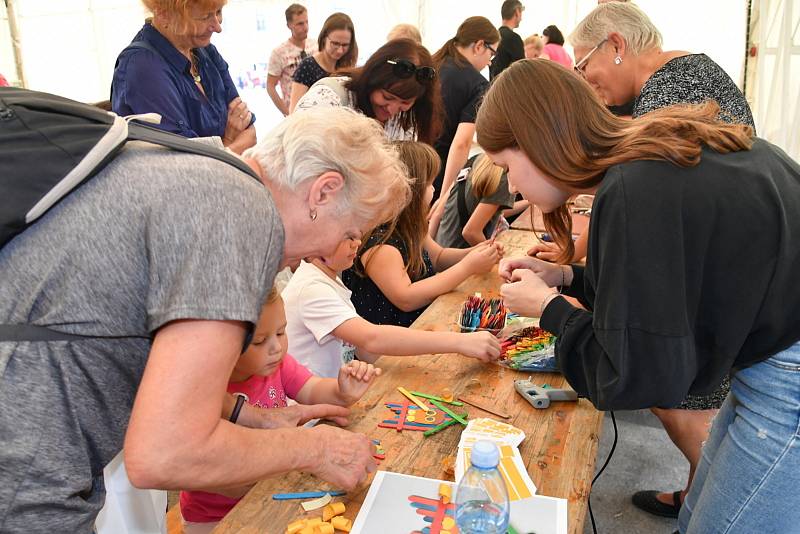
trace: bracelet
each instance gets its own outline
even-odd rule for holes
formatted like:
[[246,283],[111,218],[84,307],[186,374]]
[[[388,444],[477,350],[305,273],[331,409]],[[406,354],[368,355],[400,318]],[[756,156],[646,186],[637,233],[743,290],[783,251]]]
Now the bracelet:
[[235,424],[239,416],[241,411],[244,404],[248,399],[247,395],[241,393],[237,393],[233,395],[236,396],[236,401],[230,417],[229,416],[229,421]]
[[559,296],[560,296],[560,293],[548,293],[550,294],[546,295],[542,301],[540,308],[540,313],[539,318],[540,316],[540,319],[544,312],[544,310],[547,305],[550,301]]
[[560,265],[560,269],[562,281],[560,286],[558,288],[558,293],[561,294],[565,286],[565,270],[566,266],[562,265]]

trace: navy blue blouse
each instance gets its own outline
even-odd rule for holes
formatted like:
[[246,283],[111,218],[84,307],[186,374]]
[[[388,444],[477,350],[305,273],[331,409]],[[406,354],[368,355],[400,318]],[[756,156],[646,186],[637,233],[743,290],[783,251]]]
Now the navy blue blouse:
[[[112,82],[111,97],[112,110],[120,115],[125,115],[155,112],[162,116],[161,129],[187,137],[223,136],[227,122],[228,104],[239,95],[228,71],[228,65],[213,45],[193,50],[205,95],[197,88],[190,71],[190,62],[159,32],[150,23],[146,23],[133,39],[132,43],[121,52],[117,59]],[[255,121],[254,114],[251,123]]]

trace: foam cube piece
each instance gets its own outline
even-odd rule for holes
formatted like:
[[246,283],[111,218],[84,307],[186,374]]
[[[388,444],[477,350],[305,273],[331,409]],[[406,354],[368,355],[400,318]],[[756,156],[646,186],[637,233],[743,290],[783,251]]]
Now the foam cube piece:
[[352,528],[352,521],[342,516],[336,516],[331,521],[332,526],[337,530],[346,532],[350,532]]
[[312,526],[306,526],[297,534],[316,534],[316,529]]
[[331,524],[326,522],[323,522],[316,525],[315,534],[334,534],[334,528]]
[[441,483],[439,486],[439,494],[443,503],[447,504],[451,502],[452,498],[452,485],[445,483]]
[[336,516],[340,515],[344,513],[346,509],[344,503],[340,502],[335,502],[327,505],[323,510],[323,521],[328,521],[332,518]]
[[286,534],[296,534],[302,530],[307,524],[307,520],[301,519],[290,523],[287,527]]

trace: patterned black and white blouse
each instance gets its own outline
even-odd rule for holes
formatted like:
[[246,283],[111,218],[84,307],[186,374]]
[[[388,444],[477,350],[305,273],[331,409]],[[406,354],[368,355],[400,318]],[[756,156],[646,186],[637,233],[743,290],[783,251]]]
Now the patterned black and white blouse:
[[[736,122],[755,127],[751,110],[742,92],[724,70],[705,54],[691,54],[671,59],[659,69],[646,81],[633,105],[632,117],[635,118],[657,109],[677,104],[699,104],[711,99],[716,101],[721,108],[719,119],[728,122]],[[704,410],[720,408],[728,394],[730,386],[728,378],[710,395],[687,395],[678,408],[692,410]]]
[[313,86],[317,81],[330,75],[330,73],[323,69],[312,55],[310,55],[302,60],[295,71],[293,77],[293,81],[306,86],[309,87]]
[[699,104],[711,99],[716,101],[721,108],[720,119],[729,122],[737,122],[755,127],[750,108],[742,92],[724,70],[705,54],[691,54],[671,59],[659,69],[646,81],[634,103],[632,116],[635,118],[654,110],[676,104]]

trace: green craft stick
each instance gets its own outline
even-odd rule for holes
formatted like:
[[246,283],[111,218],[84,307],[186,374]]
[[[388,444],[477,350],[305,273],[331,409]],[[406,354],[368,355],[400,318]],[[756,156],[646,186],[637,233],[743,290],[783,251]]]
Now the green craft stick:
[[431,400],[431,403],[444,412],[463,425],[467,425],[466,420],[449,409],[436,400]]
[[431,429],[424,432],[423,435],[425,437],[432,435],[442,430],[447,427],[457,423],[456,419],[452,419],[445,422]]
[[457,406],[463,406],[463,402],[452,400],[454,401],[446,401],[445,399],[435,396],[415,391],[410,391],[413,395],[431,400],[436,400],[441,402],[445,402],[452,405]]
[[509,525],[507,530],[507,534],[518,534],[518,531],[514,529],[514,527],[510,525]]

